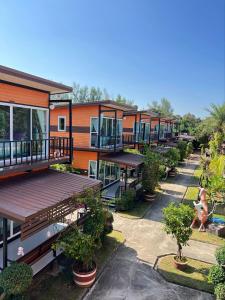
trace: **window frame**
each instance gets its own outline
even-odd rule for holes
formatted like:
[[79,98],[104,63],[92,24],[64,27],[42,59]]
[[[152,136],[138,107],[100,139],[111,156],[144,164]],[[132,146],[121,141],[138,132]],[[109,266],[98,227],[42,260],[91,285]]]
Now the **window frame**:
[[[66,116],[60,116],[62,115],[58,116],[58,132],[66,132]],[[60,119],[64,119],[64,129],[60,129],[59,127],[60,125]]]

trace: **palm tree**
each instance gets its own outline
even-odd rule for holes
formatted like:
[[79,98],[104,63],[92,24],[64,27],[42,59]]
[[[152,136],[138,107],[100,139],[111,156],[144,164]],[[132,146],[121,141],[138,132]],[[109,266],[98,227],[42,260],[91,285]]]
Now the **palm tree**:
[[222,133],[225,132],[225,102],[221,105],[211,104],[211,107],[208,109],[206,110],[209,112],[212,119],[215,125],[215,129]]

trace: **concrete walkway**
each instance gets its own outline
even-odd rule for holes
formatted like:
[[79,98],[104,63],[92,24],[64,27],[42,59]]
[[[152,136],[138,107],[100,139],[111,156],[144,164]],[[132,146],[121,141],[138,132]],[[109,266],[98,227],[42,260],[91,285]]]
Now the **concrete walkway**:
[[[122,231],[126,238],[126,242],[124,246],[119,249],[114,258],[106,268],[101,277],[85,299],[98,300],[112,299],[118,300],[122,299],[133,300],[186,300],[203,300],[214,299],[211,295],[187,288],[175,285],[167,282],[152,268],[158,255],[176,252],[176,242],[163,231],[162,216],[162,208],[167,206],[170,201],[180,201],[188,185],[192,184],[194,170],[198,162],[193,159],[179,169],[179,174],[174,182],[171,183],[165,182],[161,184],[162,191],[161,199],[152,204],[152,206],[143,219],[125,219],[116,214],[114,216],[114,229]],[[214,263],[215,262],[214,253],[216,246],[194,241],[190,241],[188,246],[184,248],[184,255]]]

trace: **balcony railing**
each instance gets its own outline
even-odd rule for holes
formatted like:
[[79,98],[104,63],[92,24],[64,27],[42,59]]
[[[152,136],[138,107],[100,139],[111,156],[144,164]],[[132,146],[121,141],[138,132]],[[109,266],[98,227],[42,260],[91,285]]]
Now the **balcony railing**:
[[70,143],[69,138],[59,137],[54,138],[46,139],[31,140],[13,141],[0,141],[0,168],[15,166],[26,164],[32,165],[39,162],[48,161],[56,161],[63,158],[69,159],[70,155]]
[[116,136],[102,136],[102,134],[99,138],[98,134],[92,134],[91,137],[91,147],[93,147],[101,149],[109,149],[120,148],[123,146],[122,135]]

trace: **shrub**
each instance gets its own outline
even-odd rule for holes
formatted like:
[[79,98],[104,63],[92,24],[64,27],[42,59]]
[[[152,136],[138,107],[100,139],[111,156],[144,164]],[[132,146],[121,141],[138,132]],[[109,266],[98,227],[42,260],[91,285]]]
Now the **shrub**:
[[189,155],[193,153],[193,143],[192,142],[188,142],[186,148],[186,157],[187,157],[191,156]]
[[13,263],[8,267],[4,269],[0,275],[0,286],[1,286],[3,290],[5,295],[14,295],[14,296],[23,294],[29,287],[32,281],[32,277],[33,275],[32,270],[30,266],[24,263],[15,263],[17,262]]
[[221,283],[219,284],[215,287],[215,291],[216,299],[219,300],[224,300],[225,298],[225,283]]
[[225,265],[225,246],[221,246],[223,247],[218,248],[215,253],[215,256],[217,261],[219,265]]
[[177,146],[178,149],[180,153],[180,161],[183,161],[186,157],[186,152],[187,142],[183,141],[178,141]]
[[158,154],[153,152],[150,149],[146,149],[146,153],[144,157],[144,165],[142,175],[142,181],[143,189],[147,192],[153,194],[158,183],[160,174],[159,170],[160,166],[160,158]]
[[104,235],[111,233],[113,229],[113,225],[112,224],[114,221],[113,215],[110,211],[106,210],[104,210]]
[[220,283],[224,283],[225,281],[225,272],[223,268],[221,266],[217,265],[213,265],[210,269],[208,277],[208,281],[214,285],[216,286],[216,285]]
[[88,234],[81,233],[76,227],[71,226],[66,230],[64,231],[57,242],[53,245],[53,249],[63,249],[65,255],[70,258],[76,261],[76,263],[79,267],[79,270],[85,272],[90,271],[93,267],[93,260],[94,254],[96,247],[96,245],[94,237]]
[[164,157],[165,165],[170,168],[175,168],[178,164],[180,158],[180,154],[179,150],[175,148],[170,148],[172,149],[168,149],[170,150],[164,154]]
[[176,239],[178,248],[177,255],[177,260],[178,258],[181,262],[182,260],[182,246],[188,245],[187,244],[187,243],[192,233],[192,228],[191,230],[190,225],[192,221],[194,216],[194,212],[192,208],[187,205],[181,204],[177,205],[174,203],[170,203],[168,207],[164,208],[163,211],[165,226],[164,228],[167,234],[170,234]]
[[121,198],[117,199],[116,202],[117,210],[131,210],[134,206],[136,195],[136,194],[135,190],[131,189],[128,190],[122,193]]

